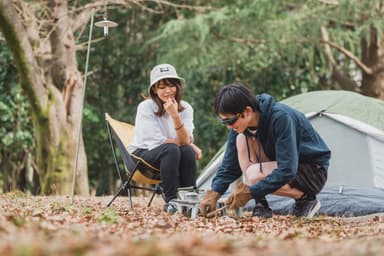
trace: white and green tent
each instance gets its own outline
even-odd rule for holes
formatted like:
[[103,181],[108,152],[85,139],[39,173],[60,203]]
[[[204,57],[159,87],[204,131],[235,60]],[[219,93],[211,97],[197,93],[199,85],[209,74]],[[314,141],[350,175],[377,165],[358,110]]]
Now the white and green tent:
[[[322,204],[321,213],[332,215],[357,216],[377,212],[384,212],[384,101],[379,100],[346,91],[315,91],[294,96],[280,101],[304,113],[332,151],[332,156],[328,173],[329,177],[326,186],[319,196]],[[221,149],[203,171],[197,181],[197,186],[202,189],[208,189],[217,169],[220,165],[223,157],[225,145]],[[276,196],[268,196],[272,208],[275,212],[286,213],[294,201]]]

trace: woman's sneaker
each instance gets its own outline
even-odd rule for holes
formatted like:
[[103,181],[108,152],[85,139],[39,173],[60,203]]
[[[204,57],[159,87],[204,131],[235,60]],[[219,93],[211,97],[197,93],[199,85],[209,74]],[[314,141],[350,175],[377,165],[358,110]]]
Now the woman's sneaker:
[[300,199],[296,200],[296,202],[292,214],[297,217],[302,217],[311,218],[316,214],[317,214],[321,206],[320,202],[314,197],[310,198],[306,196],[305,196]]
[[173,199],[171,200],[167,203],[165,203],[163,207],[163,211],[167,212],[168,213],[173,214],[177,212],[178,210],[178,206],[176,202]]

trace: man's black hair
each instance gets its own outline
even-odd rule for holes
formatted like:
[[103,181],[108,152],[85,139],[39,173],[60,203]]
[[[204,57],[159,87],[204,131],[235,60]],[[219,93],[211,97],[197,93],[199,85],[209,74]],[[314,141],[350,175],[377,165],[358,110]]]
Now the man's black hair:
[[248,105],[255,111],[259,110],[258,104],[259,105],[255,95],[254,96],[248,88],[241,84],[229,84],[224,87],[218,92],[216,96],[214,105],[216,114],[237,114],[243,112]]

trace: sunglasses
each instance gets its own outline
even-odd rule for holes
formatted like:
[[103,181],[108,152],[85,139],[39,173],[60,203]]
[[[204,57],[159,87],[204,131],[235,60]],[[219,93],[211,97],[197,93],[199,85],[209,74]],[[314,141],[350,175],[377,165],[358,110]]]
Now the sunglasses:
[[240,116],[241,118],[242,114],[240,113],[239,113],[230,118],[223,119],[219,118],[220,122],[225,125],[229,125],[231,126],[236,123]]

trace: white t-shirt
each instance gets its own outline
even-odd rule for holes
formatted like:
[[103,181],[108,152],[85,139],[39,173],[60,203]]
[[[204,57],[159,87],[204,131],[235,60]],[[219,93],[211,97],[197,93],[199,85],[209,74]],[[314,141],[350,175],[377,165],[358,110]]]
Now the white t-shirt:
[[[151,99],[146,99],[138,105],[135,121],[135,135],[132,143],[128,147],[128,151],[131,152],[139,148],[151,150],[163,144],[165,140],[177,138],[176,132],[174,126],[173,120],[168,113],[166,113],[160,117],[155,115],[158,109],[156,103]],[[181,105],[186,109],[179,113],[187,132],[193,141],[193,131],[194,127],[193,122],[193,110],[190,104],[184,101],[181,101]]]

